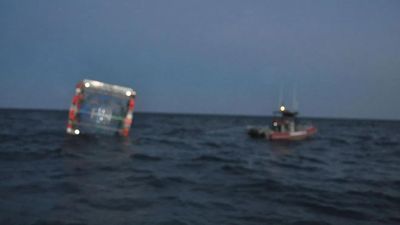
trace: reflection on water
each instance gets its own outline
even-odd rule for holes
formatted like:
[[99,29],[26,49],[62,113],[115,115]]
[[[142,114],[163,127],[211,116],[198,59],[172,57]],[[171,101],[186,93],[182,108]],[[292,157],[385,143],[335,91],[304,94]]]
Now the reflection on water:
[[270,142],[270,149],[268,149],[268,151],[272,151],[273,154],[277,156],[284,156],[292,154],[295,154],[296,148],[302,143],[292,142],[279,142],[274,141],[276,142]]

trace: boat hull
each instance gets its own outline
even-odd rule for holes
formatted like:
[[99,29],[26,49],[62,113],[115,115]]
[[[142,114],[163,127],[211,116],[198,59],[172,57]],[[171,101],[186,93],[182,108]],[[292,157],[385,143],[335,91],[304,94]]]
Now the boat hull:
[[303,140],[308,138],[315,134],[317,131],[318,130],[314,127],[309,127],[308,129],[291,132],[272,132],[267,135],[266,134],[267,139],[272,140],[288,140],[290,141]]
[[318,130],[314,127],[309,127],[305,129],[292,132],[275,132],[268,129],[262,128],[252,128],[248,129],[248,133],[251,137],[256,138],[264,138],[273,141],[292,141],[303,140],[308,138],[314,135],[317,131]]

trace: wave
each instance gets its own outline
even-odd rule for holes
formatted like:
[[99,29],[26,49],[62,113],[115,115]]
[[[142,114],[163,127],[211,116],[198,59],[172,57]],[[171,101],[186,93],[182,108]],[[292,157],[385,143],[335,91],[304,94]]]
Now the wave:
[[386,193],[386,194],[379,192],[369,190],[365,191],[348,191],[345,193],[351,196],[355,196],[364,197],[368,196],[369,199],[376,199],[385,200],[392,203],[396,205],[400,205],[400,196],[394,196]]
[[159,188],[165,188],[174,186],[189,185],[194,185],[197,183],[194,181],[184,177],[175,176],[159,177],[151,174],[149,175],[140,176],[134,175],[130,176],[124,179],[132,184],[141,185],[145,185],[154,187]]
[[268,192],[281,191],[285,190],[285,186],[283,185],[279,182],[275,180],[271,179],[262,179],[254,180],[256,179],[251,179],[251,180],[245,183],[240,183],[232,185],[227,188],[231,191],[233,191],[232,193],[236,192],[253,193],[263,193]]
[[358,210],[352,209],[341,208],[332,206],[330,206],[318,203],[301,201],[298,201],[294,203],[296,204],[303,207],[308,208],[313,211],[319,214],[323,214],[337,217],[358,220],[363,220],[367,221],[371,218],[370,217],[369,215]]
[[294,225],[330,225],[332,224],[324,221],[318,220],[320,221],[314,220],[299,220],[301,221],[297,221],[291,224]]
[[155,203],[156,202],[152,201],[146,199],[140,198],[125,197],[123,198],[106,198],[86,199],[84,198],[80,199],[80,203],[85,203],[89,206],[96,209],[106,210],[119,211],[124,211],[129,212],[133,210],[139,210],[137,209],[144,210],[145,208],[149,208],[152,207]]
[[87,223],[79,222],[67,222],[63,220],[38,220],[31,224],[32,225],[87,225]]
[[310,162],[315,164],[326,165],[327,165],[327,162],[324,161],[316,158],[314,157],[304,156],[300,155],[299,158],[299,160],[304,161]]
[[134,160],[145,161],[161,161],[162,159],[161,157],[148,155],[146,154],[138,153],[136,153],[130,156],[130,158]]
[[192,159],[192,161],[197,162],[216,162],[233,163],[238,163],[242,161],[240,160],[231,159],[223,158],[218,156],[212,155],[202,155],[196,158]]
[[383,140],[379,141],[375,141],[374,144],[381,147],[397,147],[400,143],[397,141],[386,140]]
[[222,165],[222,170],[227,173],[229,174],[236,175],[249,175],[253,173],[254,171],[248,168],[238,165],[224,165],[223,167]]
[[179,219],[169,219],[161,221],[155,224],[160,225],[187,225],[191,223],[186,223],[183,221]]
[[186,136],[201,135],[205,132],[204,131],[203,129],[191,128],[174,128],[176,129],[172,129],[164,133],[163,134],[163,135],[170,136]]
[[200,144],[203,146],[209,148],[220,149],[224,149],[228,148],[233,149],[241,147],[238,144],[230,142],[222,142],[216,143],[218,142],[207,141],[209,142],[204,142]]
[[19,150],[13,149],[4,151],[0,151],[0,160],[9,161],[22,161],[39,160],[52,158],[59,157],[62,155],[62,149],[60,148],[56,148],[52,149],[52,148],[47,149],[43,149],[40,151],[34,151],[29,148],[25,147],[24,148]]
[[282,168],[286,168],[292,170],[300,170],[308,172],[313,172],[321,170],[322,168],[315,166],[307,166],[291,163],[284,162],[272,161],[271,163],[276,166]]
[[328,139],[331,145],[348,145],[351,143],[347,140],[342,138],[330,138]]

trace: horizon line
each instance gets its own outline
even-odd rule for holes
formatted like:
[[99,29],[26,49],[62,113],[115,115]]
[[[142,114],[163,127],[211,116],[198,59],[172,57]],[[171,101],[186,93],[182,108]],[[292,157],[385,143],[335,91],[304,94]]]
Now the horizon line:
[[[273,114],[260,115],[258,114],[247,114],[213,113],[190,112],[176,112],[144,111],[134,111],[134,113],[145,114],[156,114],[177,115],[181,115],[204,116],[214,116],[247,117],[273,117]],[[316,116],[310,116],[304,115],[299,117],[307,119],[330,120],[356,120],[363,121],[361,120],[380,121],[400,121],[400,119],[390,118],[369,118],[361,117],[357,118],[351,117],[338,117]],[[50,108],[30,108],[10,107],[0,107],[0,110],[16,110],[47,111],[67,111],[70,109]]]

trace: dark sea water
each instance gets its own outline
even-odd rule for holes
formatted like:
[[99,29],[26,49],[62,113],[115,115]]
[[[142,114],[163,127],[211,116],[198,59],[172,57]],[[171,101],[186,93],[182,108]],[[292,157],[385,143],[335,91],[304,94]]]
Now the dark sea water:
[[246,125],[266,125],[270,119],[258,117],[206,116],[156,114],[135,114],[135,122],[129,138],[109,136],[69,136],[65,134],[67,112],[15,110],[0,110],[0,224],[47,224],[172,224],[294,224],[298,225],[331,224],[400,224],[400,122],[349,120],[313,120],[320,132],[312,139],[303,142],[281,143],[250,139],[245,132]]

